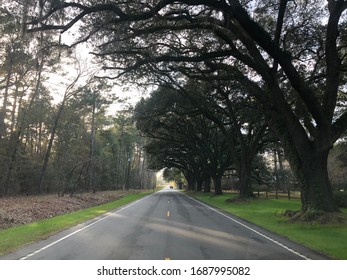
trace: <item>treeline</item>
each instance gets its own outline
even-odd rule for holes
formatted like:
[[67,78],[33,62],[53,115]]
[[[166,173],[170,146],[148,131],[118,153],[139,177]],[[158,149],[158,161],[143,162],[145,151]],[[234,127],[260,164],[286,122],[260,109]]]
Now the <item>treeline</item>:
[[139,188],[152,188],[155,183],[153,173],[147,171],[146,158],[142,150],[143,140],[135,129],[130,110],[111,116],[107,115],[108,108],[118,101],[110,93],[111,88],[107,83],[94,79],[93,73],[78,56],[75,51],[61,45],[61,36],[46,32],[30,33],[25,32],[29,14],[34,11],[41,13],[45,1],[2,1],[0,12],[0,164],[0,195],[48,193],[71,194],[82,191]]
[[[148,97],[140,99],[135,108],[135,118],[137,127],[147,138],[145,149],[149,156],[149,168],[159,171],[164,168],[163,177],[168,181],[175,181],[179,188],[221,194],[227,190],[239,191],[241,197],[249,197],[256,196],[258,192],[274,192],[277,198],[280,192],[291,198],[290,192],[300,192],[300,182],[291,169],[280,142],[268,127],[262,109],[258,107],[250,95],[244,90],[241,95],[236,93],[241,90],[230,83],[221,82],[213,85],[207,82],[196,80],[190,80],[185,87],[177,87],[173,84],[163,84]],[[328,162],[329,175],[335,192],[347,189],[346,165],[347,161],[346,155],[347,143],[342,137],[330,154]]]

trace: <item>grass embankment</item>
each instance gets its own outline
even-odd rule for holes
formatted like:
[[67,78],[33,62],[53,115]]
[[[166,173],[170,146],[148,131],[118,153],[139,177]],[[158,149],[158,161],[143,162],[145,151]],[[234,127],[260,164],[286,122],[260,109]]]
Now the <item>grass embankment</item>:
[[122,206],[139,199],[153,192],[146,192],[144,193],[130,194],[110,203],[105,204],[89,208],[66,214],[43,220],[30,224],[18,226],[0,231],[0,255],[3,255],[19,248],[23,246],[46,238],[53,234],[78,224],[94,218],[111,210]]
[[[287,218],[282,215],[285,210],[299,210],[301,205],[300,200],[296,199],[289,200],[285,199],[254,199],[244,202],[227,202],[228,197],[229,198],[238,196],[234,194],[228,194],[221,196],[215,196],[210,194],[198,193],[190,193],[193,197],[231,213],[239,217],[299,243],[336,259],[347,259],[347,224],[325,224],[298,222],[289,222]],[[347,218],[347,209],[341,209],[343,214]]]

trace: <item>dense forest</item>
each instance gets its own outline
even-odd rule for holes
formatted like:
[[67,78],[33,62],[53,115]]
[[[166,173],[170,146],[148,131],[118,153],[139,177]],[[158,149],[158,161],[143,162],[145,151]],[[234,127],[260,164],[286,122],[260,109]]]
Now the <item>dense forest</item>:
[[[122,95],[117,96],[112,90],[112,85],[103,80],[94,78],[95,72],[84,56],[80,54],[81,49],[70,49],[63,46],[61,36],[47,32],[27,33],[25,29],[29,10],[33,9],[42,10],[43,1],[2,1],[0,12],[0,93],[0,195],[29,194],[45,193],[72,194],[83,191],[140,188],[152,188],[155,183],[154,173],[147,170],[146,157],[143,151],[144,140],[135,128],[131,105],[120,106]],[[111,114],[110,108],[118,105],[121,110]]]
[[[231,188],[238,190],[241,197],[248,198],[261,189],[289,192],[294,189],[300,191],[302,206],[299,216],[339,211],[336,198],[346,186],[346,136],[347,122],[346,97],[347,34],[346,1],[233,0],[227,1],[180,1],[162,0],[140,1],[107,1],[83,0],[70,2],[49,0],[19,1],[2,1],[1,16],[1,100],[0,119],[1,193],[35,193],[84,189],[124,188],[149,186],[154,171],[164,170],[165,177],[195,190],[213,191],[218,195]],[[107,115],[107,110],[116,99],[112,89],[119,83],[140,87],[145,92],[151,92],[133,107],[112,116]],[[85,62],[80,58],[87,44],[93,58]],[[51,86],[52,80],[59,83],[58,89]]]

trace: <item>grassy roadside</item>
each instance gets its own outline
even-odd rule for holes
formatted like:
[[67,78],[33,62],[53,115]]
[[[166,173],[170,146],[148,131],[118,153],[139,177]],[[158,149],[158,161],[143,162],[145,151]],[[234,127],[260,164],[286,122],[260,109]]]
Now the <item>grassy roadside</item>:
[[13,251],[23,246],[46,238],[53,234],[93,218],[97,216],[141,198],[152,193],[153,192],[145,192],[143,193],[130,194],[112,202],[94,207],[89,208],[66,214],[43,220],[30,224],[18,226],[0,231],[0,255],[3,255]]
[[[231,213],[239,217],[299,243],[329,256],[335,259],[347,259],[347,224],[324,224],[304,223],[300,222],[294,223],[290,223],[286,218],[281,215],[285,210],[300,210],[300,201],[296,199],[291,200],[283,199],[255,199],[248,202],[226,202],[227,199],[234,196],[233,194],[228,194],[221,196],[215,196],[210,194],[198,193],[187,193],[190,195],[202,201]],[[343,213],[347,219],[347,209],[341,209]]]

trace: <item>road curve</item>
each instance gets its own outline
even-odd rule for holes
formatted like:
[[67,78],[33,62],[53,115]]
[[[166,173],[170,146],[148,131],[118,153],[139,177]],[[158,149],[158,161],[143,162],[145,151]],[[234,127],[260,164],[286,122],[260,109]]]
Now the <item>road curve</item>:
[[286,259],[324,259],[324,256],[288,240],[213,208],[187,196],[178,191],[167,189],[155,193],[140,200],[108,213],[97,218],[64,231],[45,240],[25,247],[13,253],[0,257],[0,259],[21,259],[80,260],[117,260],[161,260],[166,259],[181,260],[228,259],[247,260],[270,259],[275,260]]

